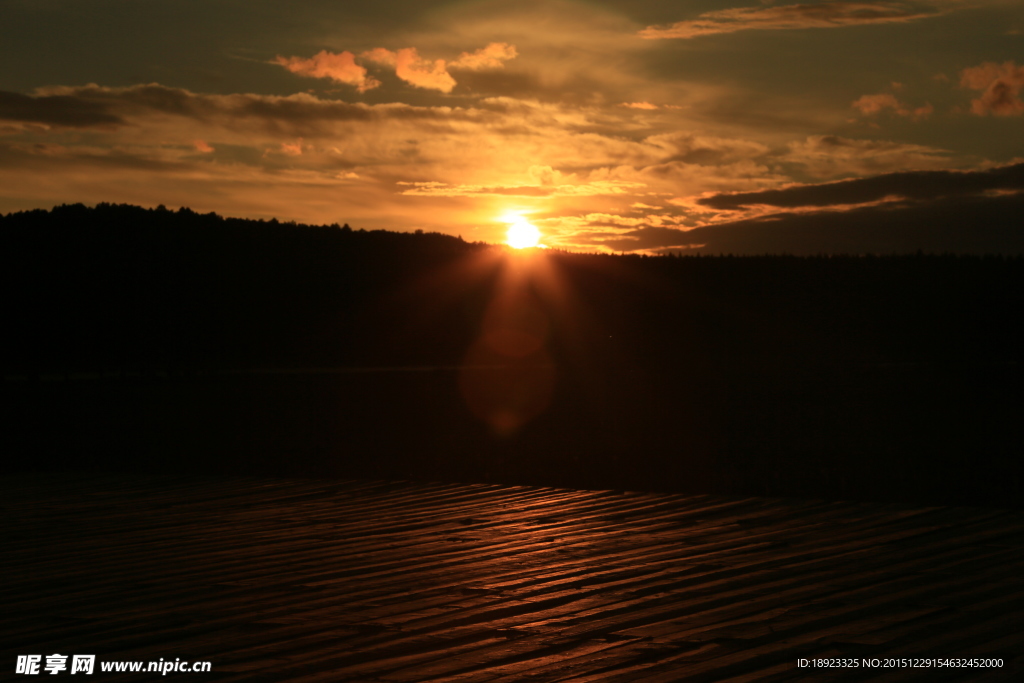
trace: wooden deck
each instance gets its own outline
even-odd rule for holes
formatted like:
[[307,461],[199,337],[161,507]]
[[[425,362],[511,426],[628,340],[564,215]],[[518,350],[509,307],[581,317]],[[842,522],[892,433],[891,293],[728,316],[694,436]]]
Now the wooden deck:
[[[3,552],[0,567],[4,666],[10,674],[17,654],[92,653],[100,660],[211,660],[213,673],[183,675],[189,680],[418,682],[580,681],[640,682],[774,680],[1021,680],[1024,650],[1024,513],[993,509],[900,507],[868,504],[409,482],[214,480],[60,474],[0,478]],[[886,656],[1004,657],[1004,669],[813,670],[797,668],[797,658]],[[98,679],[153,680],[154,674],[101,674]]]

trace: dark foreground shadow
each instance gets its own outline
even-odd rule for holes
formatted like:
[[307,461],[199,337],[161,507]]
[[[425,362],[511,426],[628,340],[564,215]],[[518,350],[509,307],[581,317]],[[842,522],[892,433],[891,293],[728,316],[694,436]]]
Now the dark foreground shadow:
[[[454,368],[344,372],[243,373],[198,377],[106,378],[4,382],[8,470],[148,471],[161,473],[388,478],[543,485],[580,488],[640,490],[1020,507],[1024,448],[1020,426],[1022,372],[1019,367],[893,366],[837,370],[812,374],[754,375],[716,380],[699,372],[651,374],[638,367],[581,376],[555,366],[555,384],[549,404],[535,418],[513,430],[498,430],[473,412],[460,388],[466,377]],[[501,382],[501,369],[468,370],[482,383]]]

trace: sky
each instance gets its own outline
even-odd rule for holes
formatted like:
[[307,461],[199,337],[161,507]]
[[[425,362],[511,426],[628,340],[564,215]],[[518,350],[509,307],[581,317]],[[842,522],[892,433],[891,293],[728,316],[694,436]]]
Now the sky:
[[545,246],[577,251],[656,253],[885,253],[896,251],[1024,252],[1024,77],[1024,5],[1017,0],[798,2],[791,0],[412,1],[264,0],[0,0],[0,212],[106,202],[212,211],[221,215],[405,231],[438,231],[473,241],[501,242],[509,225],[525,220],[539,228]]

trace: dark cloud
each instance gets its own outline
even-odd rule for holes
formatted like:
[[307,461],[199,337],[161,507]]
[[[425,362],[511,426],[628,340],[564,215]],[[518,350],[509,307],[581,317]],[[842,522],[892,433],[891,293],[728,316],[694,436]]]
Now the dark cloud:
[[811,213],[787,213],[705,226],[686,231],[665,228],[647,227],[623,233],[620,238],[604,242],[608,246],[621,251],[663,249],[668,247],[691,248],[703,253],[816,255],[821,254],[883,254],[915,252],[977,254],[1024,254],[1024,193],[996,196],[950,196],[925,204],[863,207],[846,211],[823,211]]
[[733,210],[756,205],[764,205],[788,208],[862,204],[894,197],[919,201],[927,201],[945,197],[961,197],[999,190],[1024,190],[1024,163],[978,171],[919,171],[895,173],[823,184],[799,186],[766,191],[721,194],[696,200],[699,204],[718,209]]
[[99,152],[78,150],[74,147],[67,147],[56,144],[0,144],[0,168],[40,169],[58,171],[74,168],[95,170],[108,169],[127,169],[137,171],[172,171],[193,168],[193,164],[172,159],[160,159],[118,150]]
[[124,123],[129,118],[157,114],[163,114],[203,121],[231,124],[245,122],[261,124],[278,133],[287,126],[289,134],[313,136],[326,132],[321,125],[349,121],[408,119],[445,121],[478,118],[482,111],[444,107],[420,107],[401,104],[370,105],[318,98],[307,94],[280,96],[249,94],[220,95],[195,93],[154,83],[123,88],[110,88],[91,84],[86,86],[39,89],[36,96],[20,96],[18,107],[25,110],[51,108],[57,111],[57,106],[49,103],[59,101],[59,107],[69,111],[87,112],[79,115],[79,126],[96,125],[112,122]]
[[[659,227],[642,227],[622,233],[610,239],[599,239],[595,241],[602,245],[617,251],[649,250],[667,247],[689,247],[695,244],[701,244],[692,239],[691,231],[684,231],[679,229]],[[594,233],[603,238],[608,233]]]
[[118,116],[110,112],[109,107],[105,103],[86,101],[74,96],[60,95],[34,97],[12,92],[0,91],[0,120],[8,120],[66,127],[108,127],[121,125],[125,122]]
[[117,150],[111,150],[100,153],[93,151],[85,151],[55,145],[35,144],[31,145],[17,144],[0,144],[0,168],[12,168],[55,173],[72,169],[81,169],[99,172],[112,169],[123,169],[137,171],[158,172],[181,171],[193,168],[194,164],[179,160],[154,158]]

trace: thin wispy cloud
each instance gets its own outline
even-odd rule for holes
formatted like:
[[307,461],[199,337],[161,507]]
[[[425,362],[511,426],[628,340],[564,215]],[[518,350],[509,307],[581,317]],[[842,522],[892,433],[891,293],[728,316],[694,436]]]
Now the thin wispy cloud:
[[934,112],[934,107],[929,103],[913,108],[902,102],[893,95],[888,93],[868,95],[862,96],[852,103],[852,107],[860,111],[863,115],[870,116],[886,111],[890,111],[900,116],[909,118],[916,121],[926,118]]
[[579,197],[624,194],[635,188],[646,187],[644,183],[613,181],[596,181],[584,183],[570,183],[558,185],[483,186],[473,185],[452,185],[430,181],[398,184],[412,186],[403,190],[403,194],[411,195],[453,197],[461,196],[551,197]]
[[903,169],[933,169],[948,168],[951,164],[949,152],[944,150],[923,145],[886,140],[855,139],[831,135],[819,135],[788,143],[788,152],[780,158],[801,167],[810,175],[821,178],[827,178],[848,175],[870,175],[892,172]]
[[703,36],[752,30],[789,30],[819,28],[835,28],[890,23],[906,23],[936,16],[939,11],[914,9],[902,3],[882,2],[843,2],[833,1],[814,4],[796,4],[779,6],[734,8],[703,13],[696,19],[677,22],[668,26],[649,26],[638,33],[640,37],[651,40],[668,39],[690,39]]

